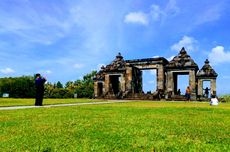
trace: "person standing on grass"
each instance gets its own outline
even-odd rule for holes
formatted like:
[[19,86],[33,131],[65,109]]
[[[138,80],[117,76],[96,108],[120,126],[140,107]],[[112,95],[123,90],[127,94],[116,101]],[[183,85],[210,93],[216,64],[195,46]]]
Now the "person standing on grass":
[[35,106],[42,106],[42,104],[44,93],[44,84],[46,81],[46,79],[42,77],[41,76],[38,72],[35,76],[36,76],[35,82],[36,92]]
[[191,92],[189,85],[186,89],[186,91],[185,96],[188,101],[190,101],[191,95],[190,96]]

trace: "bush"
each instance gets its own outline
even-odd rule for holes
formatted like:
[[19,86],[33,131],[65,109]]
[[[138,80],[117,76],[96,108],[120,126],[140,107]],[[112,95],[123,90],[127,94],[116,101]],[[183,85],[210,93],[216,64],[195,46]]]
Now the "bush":
[[225,96],[221,96],[220,101],[221,102],[230,102],[230,95],[223,95]]
[[28,76],[23,76],[21,77],[17,77],[11,78],[13,77],[5,78],[1,78],[0,81],[0,95],[2,96],[3,93],[9,93],[9,97],[18,98],[31,98],[35,97],[35,90],[34,81],[34,77]]

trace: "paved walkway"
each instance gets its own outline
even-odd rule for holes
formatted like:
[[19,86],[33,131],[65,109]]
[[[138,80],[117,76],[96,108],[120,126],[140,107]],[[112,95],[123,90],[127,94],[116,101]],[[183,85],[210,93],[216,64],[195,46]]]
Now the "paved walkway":
[[110,100],[112,101],[100,102],[93,102],[83,103],[79,103],[63,104],[50,105],[38,106],[20,106],[4,107],[0,107],[0,110],[10,110],[23,109],[38,108],[43,108],[58,107],[74,106],[86,105],[90,105],[105,104],[120,103],[133,102],[137,102],[134,100]]

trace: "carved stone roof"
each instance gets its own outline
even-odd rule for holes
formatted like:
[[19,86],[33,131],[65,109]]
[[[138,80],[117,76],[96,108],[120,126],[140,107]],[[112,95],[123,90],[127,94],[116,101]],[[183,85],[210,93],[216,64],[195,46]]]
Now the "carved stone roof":
[[118,54],[115,59],[111,62],[111,64],[104,66],[101,67],[101,69],[96,75],[94,79],[95,80],[102,80],[102,82],[105,78],[105,74],[108,72],[117,72],[126,70],[126,63],[121,54],[122,53],[118,53]]
[[204,66],[198,71],[197,76],[198,77],[203,77],[208,78],[212,77],[216,78],[218,75],[215,71],[210,65],[208,59],[206,59]]
[[184,68],[189,67],[194,67],[198,69],[198,66],[194,61],[187,53],[184,47],[183,47],[177,56],[176,56],[170,61],[168,65],[165,66],[168,68],[179,68],[186,67]]
[[93,80],[104,81],[105,77],[105,75],[103,71],[101,70],[100,70],[93,79]]
[[125,70],[126,64],[125,60],[124,60],[122,55],[121,57],[121,53],[118,53],[118,54],[114,60],[113,60],[111,64],[107,65],[105,66],[107,67],[103,67],[100,69],[104,72],[111,71],[121,71]]

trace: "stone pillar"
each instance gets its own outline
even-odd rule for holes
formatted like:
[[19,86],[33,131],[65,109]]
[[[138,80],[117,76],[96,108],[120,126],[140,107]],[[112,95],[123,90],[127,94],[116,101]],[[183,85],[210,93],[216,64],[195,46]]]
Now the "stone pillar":
[[103,87],[102,92],[103,90],[102,94],[105,95],[105,83],[103,81]]
[[176,92],[177,94],[178,88],[178,74],[177,73],[173,73],[173,81],[174,85],[173,86],[173,90],[172,94],[175,95]]
[[104,86],[105,88],[105,92],[104,93],[110,92],[109,91],[109,82],[110,84],[109,75],[107,73],[105,76],[105,82]]
[[203,80],[202,79],[198,79],[198,95],[202,96],[203,94]]
[[173,91],[173,85],[174,87],[173,78],[173,72],[169,71],[167,73],[167,82],[166,86],[167,88],[167,92]]
[[191,90],[191,100],[196,100],[196,86],[195,71],[194,70],[190,70],[189,73],[189,86]]
[[166,99],[170,99],[172,97],[173,87],[174,83],[173,85],[173,72],[171,71],[167,71],[166,76],[166,84],[165,97]]
[[164,74],[164,69],[163,65],[157,65],[158,69],[157,67],[157,84],[156,89],[158,90],[159,89],[164,90],[164,79],[165,81]]
[[123,92],[125,92],[125,78],[123,74],[122,74],[120,78],[121,90]]
[[97,97],[98,97],[98,82],[96,80],[94,83],[94,96]]
[[142,76],[142,71],[140,71],[138,75],[138,89],[139,93],[142,93],[143,89],[143,85]]
[[211,79],[211,90],[210,91],[211,95],[216,95],[216,79]]
[[128,91],[132,91],[132,68],[131,67],[127,67],[126,70],[126,90]]

